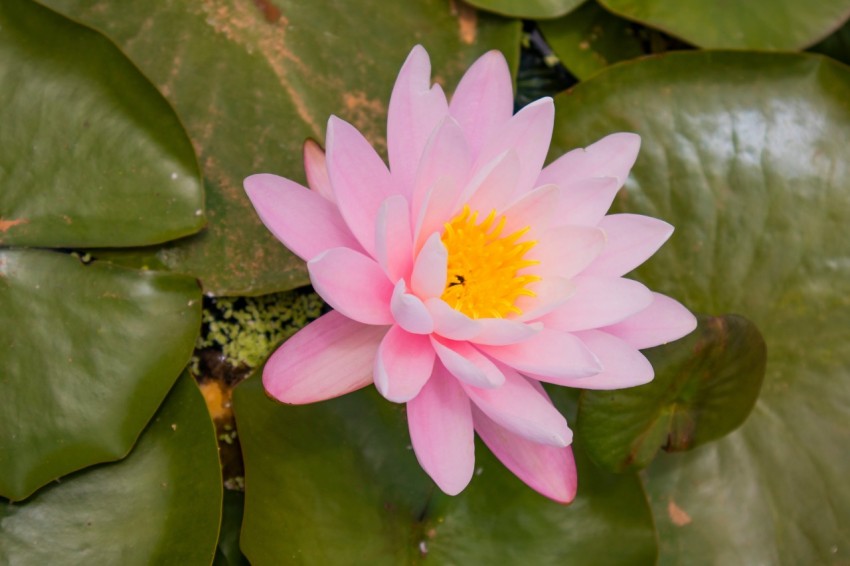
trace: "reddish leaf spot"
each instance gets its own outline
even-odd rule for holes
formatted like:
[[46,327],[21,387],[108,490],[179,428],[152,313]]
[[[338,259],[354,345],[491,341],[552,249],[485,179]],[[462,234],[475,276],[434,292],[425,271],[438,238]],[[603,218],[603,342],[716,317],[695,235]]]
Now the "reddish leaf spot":
[[254,4],[262,13],[267,22],[272,23],[276,23],[280,20],[281,12],[270,0],[254,0]]
[[671,498],[668,503],[668,514],[672,522],[677,526],[681,527],[689,524],[692,522],[692,518],[681,508]]
[[6,233],[10,229],[16,226],[23,224],[27,224],[29,221],[29,219],[21,219],[5,220],[0,217],[0,233]]

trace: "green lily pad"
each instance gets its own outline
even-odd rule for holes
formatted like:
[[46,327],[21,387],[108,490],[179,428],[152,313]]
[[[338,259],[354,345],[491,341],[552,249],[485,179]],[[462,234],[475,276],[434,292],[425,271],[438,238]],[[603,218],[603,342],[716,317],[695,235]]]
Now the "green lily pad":
[[155,244],[197,232],[204,224],[204,196],[198,166],[189,140],[169,104],[124,56],[104,37],[27,0],[4,0],[0,6],[0,137],[0,245],[55,247],[132,246]]
[[302,286],[309,281],[304,264],[281,245],[260,222],[242,189],[242,179],[253,173],[270,172],[303,181],[302,145],[306,137],[323,139],[325,122],[334,113],[358,126],[378,147],[384,146],[386,108],[394,79],[413,44],[422,43],[430,52],[436,79],[453,88],[461,74],[478,55],[492,48],[502,49],[515,64],[519,43],[520,23],[478,13],[459,3],[452,10],[445,0],[399,3],[376,0],[347,3],[324,0],[165,2],[129,3],[118,0],[40,0],[44,4],[105,33],[149,77],[176,109],[189,133],[202,164],[208,197],[210,224],[203,234],[161,247],[134,253],[126,261],[133,265],[161,266],[201,278],[205,291],[218,295],[255,295]]
[[236,387],[234,403],[246,467],[246,498],[241,547],[252,564],[275,564],[294,561],[309,564],[347,563],[392,564],[422,562],[469,564],[502,563],[557,564],[596,564],[602,554],[610,564],[652,563],[657,553],[651,517],[636,475],[615,475],[597,470],[579,452],[579,494],[572,505],[564,506],[548,500],[521,483],[480,444],[476,448],[476,474],[468,488],[457,497],[444,496],[420,468],[410,447],[404,407],[384,401],[371,387],[333,400],[308,406],[283,406],[267,397],[257,376]]
[[538,24],[548,43],[566,68],[581,81],[609,65],[624,60],[635,58],[644,54],[644,48],[632,22],[616,17],[600,7],[595,1],[589,1],[573,12],[559,19],[542,21]]
[[719,49],[798,50],[813,44],[831,33],[850,17],[850,0],[819,0],[815,2],[802,2],[798,0],[749,0],[745,2],[708,2],[701,0],[598,0],[605,8],[616,14],[661,30],[701,47]]
[[742,424],[754,406],[765,374],[766,350],[763,338],[751,322],[741,316],[729,315],[721,317],[700,317],[699,330],[681,340],[647,351],[647,355],[656,371],[655,380],[643,386],[615,391],[584,391],[581,395],[576,433],[584,440],[591,458],[602,467],[616,472],[645,468],[661,447],[670,452],[687,450],[728,434]]
[[709,313],[737,312],[753,321],[765,337],[768,355],[763,391],[745,425],[727,437],[680,455],[660,455],[645,473],[659,531],[662,564],[689,562],[695,556],[707,563],[839,563],[850,560],[850,490],[846,488],[850,462],[850,348],[850,249],[843,235],[850,220],[850,196],[846,182],[850,172],[850,69],[829,59],[811,55],[704,52],[688,52],[612,66],[558,99],[554,155],[619,130],[635,131],[643,137],[642,150],[629,181],[615,203],[615,210],[649,214],[674,223],[677,233],[637,274],[640,279],[697,311]]
[[200,324],[201,296],[196,280],[175,274],[137,271],[98,262],[86,266],[70,255],[45,251],[0,249],[0,343],[3,353],[0,363],[0,381],[4,402],[0,417],[0,495],[13,500],[23,499],[48,482],[85,467],[125,456],[189,359]]
[[241,552],[239,545],[240,533],[243,516],[244,501],[245,497],[243,492],[224,489],[221,526],[216,554],[213,566],[246,566],[250,564]]
[[478,8],[505,16],[527,19],[542,19],[555,18],[565,15],[583,4],[587,0],[468,0],[468,3]]
[[221,510],[221,483],[215,434],[202,397],[190,376],[183,374],[129,456],[120,462],[100,465],[74,474],[42,489],[26,502],[16,503],[0,500],[0,564],[47,564],[54,565],[103,564],[141,565],[156,564],[210,564],[214,553]]

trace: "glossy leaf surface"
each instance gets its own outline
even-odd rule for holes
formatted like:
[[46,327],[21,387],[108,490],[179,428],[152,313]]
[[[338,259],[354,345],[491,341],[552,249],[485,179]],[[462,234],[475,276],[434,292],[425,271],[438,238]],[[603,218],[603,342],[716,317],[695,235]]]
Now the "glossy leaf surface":
[[45,487],[25,502],[15,504],[0,499],[0,562],[4,564],[47,564],[54,565],[103,564],[143,565],[150,564],[210,564],[214,552],[221,511],[221,484],[214,430],[203,400],[192,378],[184,373],[127,458],[119,462],[101,465],[73,474]]
[[614,13],[664,31],[702,48],[727,49],[795,50],[807,47],[828,35],[850,17],[850,0],[819,0],[815,2],[802,2],[798,0],[752,0],[745,2],[708,2],[700,0],[599,0],[602,5]]
[[499,47],[514,61],[519,43],[519,23],[478,13],[464,5],[437,0],[408,3],[369,2],[216,0],[201,2],[171,2],[164,0],[129,4],[116,0],[41,0],[45,4],[101,31],[116,43],[173,104],[186,127],[201,161],[208,198],[210,224],[203,234],[161,247],[133,253],[126,262],[189,273],[201,279],[205,290],[217,295],[261,294],[307,284],[306,266],[288,251],[262,225],[241,188],[244,177],[264,171],[303,181],[302,144],[308,136],[323,141],[326,120],[335,113],[360,128],[380,149],[384,146],[386,107],[397,72],[414,43],[423,43],[431,55],[436,79],[453,89],[460,75],[478,55]]
[[470,0],[468,3],[483,10],[491,11],[504,16],[528,19],[538,19],[557,18],[575,9],[587,0]]
[[638,387],[612,391],[584,391],[581,397],[576,431],[586,443],[590,456],[602,467],[615,471],[643,468],[649,464],[661,447],[670,452],[687,450],[723,436],[740,426],[752,410],[758,396],[765,372],[766,350],[763,338],[753,324],[743,317],[731,315],[722,317],[701,317],[699,329],[683,339],[645,352],[655,368],[655,378],[651,383]]
[[847,561],[850,550],[850,490],[845,488],[850,466],[850,374],[850,251],[843,234],[850,219],[850,194],[845,186],[850,170],[850,70],[820,56],[696,52],[675,54],[612,67],[556,100],[558,124],[551,155],[588,144],[611,131],[635,131],[642,136],[644,146],[625,189],[616,200],[614,210],[649,214],[677,224],[673,238],[636,274],[649,285],[678,299],[695,311],[717,314],[735,312],[752,320],[765,337],[768,357],[762,393],[746,423],[733,434],[684,454],[660,456],[646,474],[660,536],[662,564],[682,563],[697,555],[711,563],[825,563]]
[[[656,552],[651,519],[636,475],[615,476],[596,469],[579,454],[580,475],[578,496],[570,507],[557,504],[532,491],[509,472],[479,443],[476,452],[476,473],[469,487],[455,498],[444,495],[422,471],[411,449],[403,406],[386,402],[371,387],[334,400],[307,406],[284,406],[267,398],[257,375],[236,388],[235,407],[246,464],[246,502],[241,546],[251,563],[258,565],[284,562],[393,564],[417,562],[452,563],[479,563],[594,564],[602,554],[608,564],[653,562]],[[626,543],[615,548],[614,541]]]
[[180,275],[137,271],[102,263],[84,265],[72,256],[46,251],[24,250],[0,250],[0,342],[3,352],[0,365],[5,410],[0,411],[0,495],[15,500],[23,499],[41,486],[68,473],[101,462],[115,460],[126,455],[190,358],[200,323],[201,295],[196,280]]
[[171,107],[137,69],[104,37],[27,0],[5,0],[0,7],[0,218],[0,244],[49,247],[134,246],[155,244],[197,232],[204,224],[204,193],[192,147]]

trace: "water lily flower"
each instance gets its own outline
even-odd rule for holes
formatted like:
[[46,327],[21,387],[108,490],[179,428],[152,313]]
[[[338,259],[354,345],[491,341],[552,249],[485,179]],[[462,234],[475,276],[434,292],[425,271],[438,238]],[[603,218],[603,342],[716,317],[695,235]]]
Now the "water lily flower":
[[695,328],[696,320],[681,304],[623,276],[649,258],[672,233],[672,226],[660,220],[632,214],[605,215],[637,157],[640,140],[634,133],[614,133],[586,148],[571,151],[544,168],[554,122],[553,99],[543,98],[513,114],[512,80],[504,57],[496,50],[485,54],[466,72],[449,101],[439,85],[431,85],[429,54],[417,45],[404,63],[391,94],[387,126],[388,166],[356,128],[333,115],[327,125],[326,154],[313,142],[305,146],[305,166],[310,189],[277,175],[259,174],[245,179],[246,190],[262,221],[282,243],[306,262],[314,289],[334,309],[301,330],[271,355],[262,377],[266,391],[283,403],[310,403],[342,395],[373,383],[386,400],[406,404],[410,436],[418,462],[443,491],[454,496],[465,488],[473,476],[475,432],[507,468],[533,489],[565,504],[575,497],[577,479],[571,447],[572,432],[539,382],[590,389],[624,388],[648,383],[654,370],[639,350],[680,338]]

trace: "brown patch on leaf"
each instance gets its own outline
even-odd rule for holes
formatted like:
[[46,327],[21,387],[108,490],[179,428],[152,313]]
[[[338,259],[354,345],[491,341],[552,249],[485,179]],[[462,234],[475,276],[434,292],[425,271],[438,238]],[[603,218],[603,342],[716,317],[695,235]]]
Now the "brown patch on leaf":
[[668,514],[672,522],[677,526],[681,527],[689,524],[692,522],[692,518],[670,498],[668,505]]
[[287,19],[281,14],[276,21],[276,25],[270,26],[264,11],[256,9],[259,2],[269,3],[269,0],[202,0],[201,7],[207,24],[215,31],[246,50],[248,54],[262,56],[268,63],[282,87],[289,97],[298,116],[311,130],[317,138],[322,134],[322,129],[312,115],[302,92],[298,91],[289,78],[296,73],[300,75],[298,83],[319,80],[314,70],[306,64],[286,46],[286,35]]
[[17,219],[5,220],[0,217],[0,233],[6,233],[10,229],[16,226],[29,223],[29,219]]
[[462,42],[468,45],[474,44],[477,36],[477,11],[462,0],[450,0],[450,9],[452,14],[458,17],[459,31],[459,35]]
[[267,22],[272,23],[277,23],[281,17],[281,11],[269,0],[254,0],[255,5],[262,13]]
[[370,99],[363,91],[355,91],[343,93],[343,103],[346,109],[345,118],[349,121],[370,140],[379,152],[383,151],[386,147],[386,140],[383,129],[384,120],[387,110],[383,102],[377,99]]

